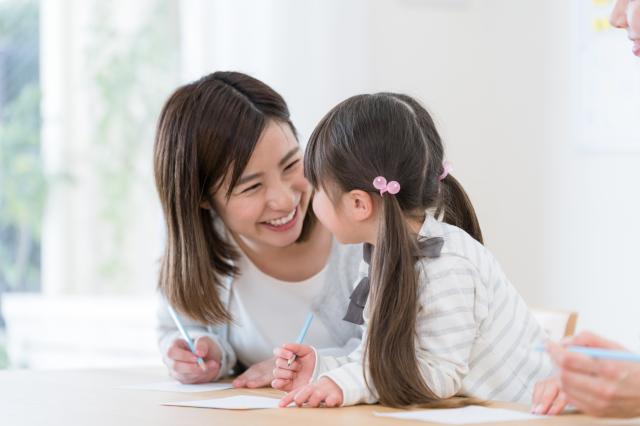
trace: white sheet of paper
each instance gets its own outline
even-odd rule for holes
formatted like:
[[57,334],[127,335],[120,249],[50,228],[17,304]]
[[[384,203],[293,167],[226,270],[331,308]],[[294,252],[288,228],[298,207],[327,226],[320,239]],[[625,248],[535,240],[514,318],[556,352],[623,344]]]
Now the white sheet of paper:
[[546,416],[538,416],[531,414],[512,410],[493,408],[478,406],[467,406],[467,407],[452,409],[437,409],[387,413],[374,412],[375,416],[411,420],[415,420],[451,424],[468,424],[490,422],[513,421],[540,419],[544,419]]
[[215,383],[193,384],[183,384],[176,381],[168,381],[166,382],[152,383],[139,385],[123,386],[124,389],[157,391],[183,393],[191,393],[215,391],[223,390],[232,388],[232,385],[228,383]]
[[191,407],[202,408],[229,409],[236,410],[261,409],[278,408],[279,399],[259,396],[240,395],[229,397],[205,400],[185,401],[181,401],[165,403],[162,405]]

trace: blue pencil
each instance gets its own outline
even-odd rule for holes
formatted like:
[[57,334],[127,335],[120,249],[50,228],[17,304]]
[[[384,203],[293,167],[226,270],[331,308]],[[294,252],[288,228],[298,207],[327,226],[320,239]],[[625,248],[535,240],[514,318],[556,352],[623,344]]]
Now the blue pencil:
[[[310,326],[314,316],[313,313],[309,313],[306,318],[305,322],[296,341],[297,344],[301,344],[303,342],[306,335]],[[296,359],[296,354],[295,354],[287,362],[288,366],[290,366],[292,362]]]
[[[177,327],[180,332],[187,343],[192,353],[195,355],[196,351],[193,340],[190,337],[173,308],[167,303],[167,308]],[[206,370],[206,366],[202,358],[198,356],[197,362],[202,370]]]
[[[640,362],[640,354],[625,351],[579,346],[566,346],[564,349],[570,352],[582,354],[597,359],[633,362]],[[545,351],[544,346],[538,346],[535,350],[541,351]]]

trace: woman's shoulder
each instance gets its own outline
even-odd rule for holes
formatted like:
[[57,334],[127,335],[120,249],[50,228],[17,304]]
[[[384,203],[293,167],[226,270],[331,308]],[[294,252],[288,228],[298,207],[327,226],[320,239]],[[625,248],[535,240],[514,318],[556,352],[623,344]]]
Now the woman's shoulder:
[[342,244],[333,237],[332,244],[331,254],[328,260],[327,269],[327,278],[330,280],[341,279],[345,279],[347,284],[351,285],[353,281],[357,279],[360,264],[363,258],[363,244]]
[[339,265],[358,265],[363,258],[363,244],[343,244],[333,238],[332,242],[331,255],[328,261]]

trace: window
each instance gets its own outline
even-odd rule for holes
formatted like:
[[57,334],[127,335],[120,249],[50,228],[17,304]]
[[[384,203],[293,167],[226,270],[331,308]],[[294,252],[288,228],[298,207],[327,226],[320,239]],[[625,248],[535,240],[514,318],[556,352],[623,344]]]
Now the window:
[[153,182],[151,154],[156,120],[163,101],[179,83],[180,59],[179,2],[169,0],[60,2],[50,1],[0,0],[0,302],[0,367],[69,367],[141,363],[151,360],[159,361],[153,335],[154,308],[158,261],[162,248],[162,220]]

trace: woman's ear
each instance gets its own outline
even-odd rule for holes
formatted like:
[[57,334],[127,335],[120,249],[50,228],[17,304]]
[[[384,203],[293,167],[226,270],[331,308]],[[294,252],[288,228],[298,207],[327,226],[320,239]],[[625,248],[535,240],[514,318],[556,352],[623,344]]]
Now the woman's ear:
[[368,192],[360,190],[353,190],[345,194],[347,207],[353,220],[358,221],[365,221],[372,217],[374,208],[374,201],[372,197]]

